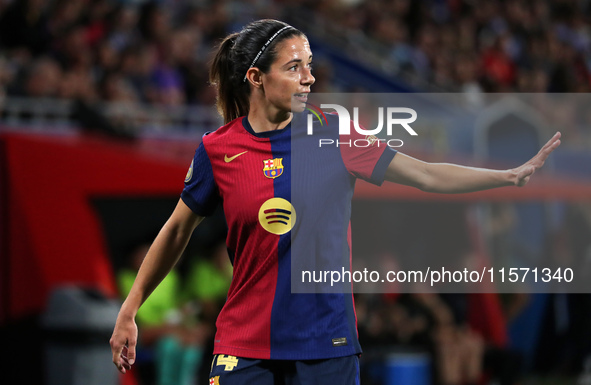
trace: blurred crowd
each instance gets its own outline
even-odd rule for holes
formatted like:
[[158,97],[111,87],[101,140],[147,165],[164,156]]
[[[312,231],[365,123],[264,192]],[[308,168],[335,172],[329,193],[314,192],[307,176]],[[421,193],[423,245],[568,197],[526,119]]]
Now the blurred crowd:
[[486,92],[589,92],[591,61],[591,38],[590,31],[591,3],[587,1],[569,0],[498,0],[486,1],[464,0],[432,0],[424,1],[394,0],[344,1],[305,2],[312,6],[328,20],[338,23],[351,33],[362,32],[382,45],[385,56],[390,58],[402,72],[410,72],[433,83],[444,90],[453,91],[479,90]]
[[195,6],[145,2],[139,3],[108,0],[29,0],[9,1],[1,0],[0,5],[0,89],[9,95],[74,99],[80,99],[90,102],[98,100],[114,102],[139,102],[152,104],[177,105],[192,103],[211,104],[213,95],[207,84],[207,57],[213,43],[225,35],[227,22],[222,5]]
[[[271,17],[289,20],[294,13],[310,14],[312,20],[334,27],[330,30],[349,38],[363,35],[381,47],[383,57],[398,69],[399,74],[412,74],[446,91],[489,92],[588,92],[591,66],[589,24],[591,6],[588,1],[566,0],[498,0],[484,1],[462,0],[328,0],[322,1],[248,0],[243,2],[211,1],[37,0],[0,0],[0,94],[73,99],[136,102],[166,105],[195,104],[213,104],[214,92],[207,84],[207,65],[212,49],[220,38],[254,18]],[[335,76],[327,62],[318,69],[316,91],[331,90],[330,79]]]

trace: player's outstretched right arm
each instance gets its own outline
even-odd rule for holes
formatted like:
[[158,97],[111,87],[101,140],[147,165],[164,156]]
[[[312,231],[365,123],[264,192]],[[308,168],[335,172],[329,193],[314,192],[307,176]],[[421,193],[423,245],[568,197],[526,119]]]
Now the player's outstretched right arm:
[[386,180],[393,182],[416,187],[424,191],[440,193],[466,193],[506,186],[522,186],[526,185],[535,171],[543,166],[547,158],[560,144],[561,133],[557,132],[541,149],[537,154],[527,162],[516,168],[507,170],[496,170],[477,168],[445,163],[427,163],[399,153],[393,158],[386,172]]
[[196,214],[180,199],[173,213],[161,230],[146,255],[129,294],[121,307],[110,343],[113,356],[113,362],[120,372],[124,373],[131,368],[135,360],[135,351],[138,334],[135,317],[140,306],[176,264],[185,248],[192,233],[196,227],[204,218]]

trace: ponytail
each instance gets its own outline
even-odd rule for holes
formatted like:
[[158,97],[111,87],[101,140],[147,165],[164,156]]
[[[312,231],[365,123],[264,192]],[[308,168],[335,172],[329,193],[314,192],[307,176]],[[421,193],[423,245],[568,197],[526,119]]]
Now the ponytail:
[[305,36],[302,32],[280,21],[269,19],[265,19],[252,22],[243,28],[241,32],[233,33],[227,36],[219,45],[210,67],[209,82],[217,88],[216,106],[225,124],[241,116],[248,115],[250,104],[250,82],[244,81],[246,73],[251,66],[255,66],[264,73],[268,72],[277,55],[275,49],[276,45],[283,40],[295,36]]
[[217,91],[216,106],[218,111],[223,118],[225,124],[237,118],[248,114],[249,104],[249,93],[248,84],[239,81],[234,67],[232,55],[232,49],[240,33],[233,33],[225,38],[221,43],[211,65],[209,80],[211,84],[217,87]]

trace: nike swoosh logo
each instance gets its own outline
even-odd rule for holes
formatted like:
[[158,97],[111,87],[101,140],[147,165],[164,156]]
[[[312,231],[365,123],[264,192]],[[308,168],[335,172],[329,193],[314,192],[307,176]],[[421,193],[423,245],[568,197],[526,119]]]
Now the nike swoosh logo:
[[228,157],[227,154],[225,154],[224,159],[225,162],[228,163],[232,161],[238,157],[248,152],[249,151],[244,151],[244,152],[237,154],[231,157]]

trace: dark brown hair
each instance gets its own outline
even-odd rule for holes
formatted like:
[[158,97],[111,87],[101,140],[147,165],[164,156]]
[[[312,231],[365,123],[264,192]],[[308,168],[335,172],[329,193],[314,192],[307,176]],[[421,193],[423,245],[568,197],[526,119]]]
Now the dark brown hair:
[[[220,43],[210,68],[209,80],[211,84],[217,87],[217,98],[216,105],[226,124],[237,117],[248,115],[250,89],[249,82],[243,80],[254,59],[269,40],[280,30],[289,25],[280,21],[269,19],[263,19],[248,24],[239,32],[230,34]],[[275,48],[279,42],[294,36],[305,36],[302,32],[295,28],[291,27],[286,29],[274,38],[260,55],[254,66],[258,68],[264,73],[268,72],[277,55]]]

